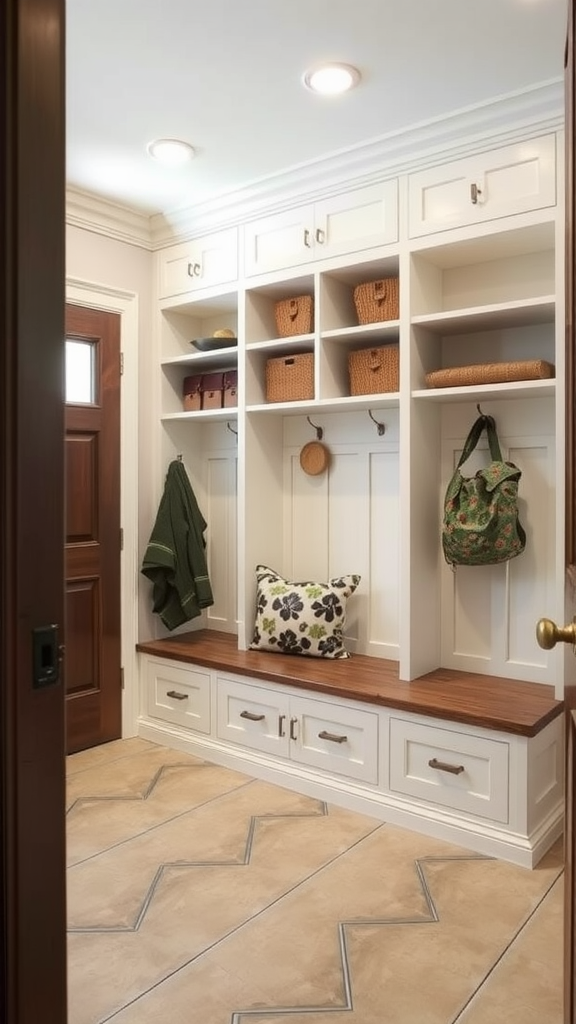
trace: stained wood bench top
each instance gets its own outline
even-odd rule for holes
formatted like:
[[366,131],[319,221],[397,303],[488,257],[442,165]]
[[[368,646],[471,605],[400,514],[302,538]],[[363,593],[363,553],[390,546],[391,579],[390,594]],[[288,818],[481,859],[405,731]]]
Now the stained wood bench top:
[[197,665],[338,697],[480,727],[526,736],[534,736],[563,711],[563,702],[555,699],[552,686],[444,669],[433,671],[411,682],[400,681],[398,662],[354,654],[350,659],[334,660],[238,650],[236,636],[211,630],[200,630],[181,634],[175,637],[138,643],[137,650],[148,655]]

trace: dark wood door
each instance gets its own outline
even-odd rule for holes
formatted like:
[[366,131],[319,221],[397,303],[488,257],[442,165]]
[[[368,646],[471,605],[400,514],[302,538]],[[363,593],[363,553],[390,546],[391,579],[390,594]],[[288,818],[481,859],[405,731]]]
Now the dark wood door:
[[[0,7],[0,674],[0,1018],[7,1024],[66,1024],[66,976],[64,691],[58,669],[58,645],[48,642],[63,622],[64,422],[62,396],[65,268],[64,263],[64,0],[4,0]],[[33,639],[45,636],[40,652],[41,673],[34,670]]]
[[116,314],[67,304],[66,312],[67,367],[66,418],[66,535],[65,558],[66,596],[65,627],[66,660],[65,667],[67,752],[73,752],[118,738],[121,734],[120,533],[120,317]]
[[[576,207],[576,129],[575,0],[569,0],[566,54],[566,201],[567,205],[566,258],[566,468],[566,497],[567,604],[576,606],[576,503],[575,499],[576,477],[576,361],[575,357],[576,291],[575,283],[576,255],[575,213]],[[575,941],[576,899],[576,859],[576,685],[568,685],[565,692],[566,710],[567,763],[566,780],[565,869],[565,933],[564,1000],[566,1024],[576,1024],[576,945]]]

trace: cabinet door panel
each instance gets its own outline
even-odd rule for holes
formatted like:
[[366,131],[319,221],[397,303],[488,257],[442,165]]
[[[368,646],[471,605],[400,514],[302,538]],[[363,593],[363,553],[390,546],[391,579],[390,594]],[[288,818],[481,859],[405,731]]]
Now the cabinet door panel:
[[394,180],[346,193],[315,204],[315,257],[319,258],[345,254],[398,241],[397,182]]
[[217,677],[217,729],[219,738],[241,744],[263,752],[284,756],[288,756],[289,752],[288,698],[282,693],[270,692],[263,688],[253,686],[222,677]]
[[238,234],[235,228],[171,247],[160,253],[159,260],[159,294],[161,298],[184,293],[236,280],[238,273]]
[[495,151],[480,154],[413,174],[409,176],[409,235],[415,237],[436,231],[448,229],[554,205],[556,201],[555,173],[556,169],[555,136],[547,136],[504,147]]
[[377,741],[378,719],[376,714],[346,707],[341,707],[303,698],[292,698],[290,704],[290,716],[293,723],[291,753],[292,759],[328,772],[332,772],[374,784],[378,781]]
[[308,205],[250,223],[245,226],[245,274],[248,276],[286,268],[310,261],[313,257],[313,205]]

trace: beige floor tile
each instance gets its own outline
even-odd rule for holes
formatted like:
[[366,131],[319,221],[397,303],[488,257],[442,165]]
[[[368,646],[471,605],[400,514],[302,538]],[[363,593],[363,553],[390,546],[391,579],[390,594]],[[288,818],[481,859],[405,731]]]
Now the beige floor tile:
[[562,1024],[563,1016],[562,994],[563,980],[563,880],[559,879],[519,935],[515,938],[461,1015],[457,1019],[457,1024],[500,1024],[503,1020],[508,1024]]
[[[379,825],[371,818],[334,808],[327,815],[321,802],[260,782],[255,782],[146,835],[68,871],[70,926],[101,930],[70,934],[69,951],[71,999],[75,1006],[86,1003],[88,1016],[73,1016],[73,1024],[88,1024],[119,1008],[258,913]],[[158,871],[168,852],[171,866]],[[188,866],[188,861],[201,861],[204,865]],[[259,816],[252,826],[252,816]],[[137,931],[132,930],[141,918]]]
[[252,780],[247,776],[229,769],[206,763],[165,765],[156,774],[154,787],[143,796],[112,798],[80,798],[69,813],[67,821],[67,861],[71,866],[141,834],[194,808],[241,786],[250,785]]
[[100,767],[111,761],[116,761],[159,746],[153,742],[137,737],[112,741],[66,757],[66,776],[71,776],[87,769]]
[[90,767],[69,777],[66,786],[67,791],[66,804],[69,811],[77,801],[87,798],[143,798],[157,781],[158,774],[164,766],[176,764],[201,764],[202,760],[191,755],[152,744],[147,750],[137,752],[127,757],[119,757],[103,764]]

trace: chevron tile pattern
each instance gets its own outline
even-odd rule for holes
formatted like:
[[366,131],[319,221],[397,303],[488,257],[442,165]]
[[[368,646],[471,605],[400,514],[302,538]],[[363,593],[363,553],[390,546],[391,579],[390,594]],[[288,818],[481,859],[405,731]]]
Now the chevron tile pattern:
[[392,1024],[562,1024],[562,864],[560,843],[530,872],[287,790],[140,739],[128,739],[68,757],[69,1024]]

